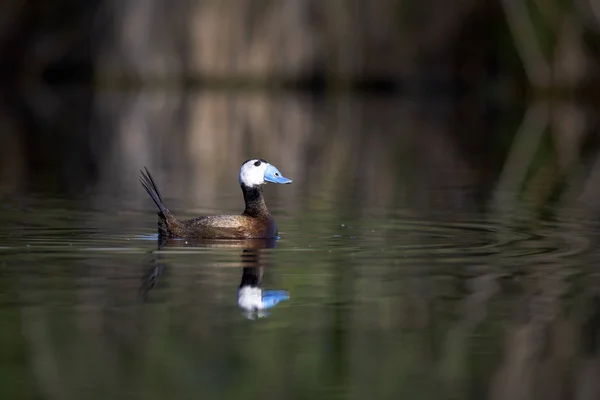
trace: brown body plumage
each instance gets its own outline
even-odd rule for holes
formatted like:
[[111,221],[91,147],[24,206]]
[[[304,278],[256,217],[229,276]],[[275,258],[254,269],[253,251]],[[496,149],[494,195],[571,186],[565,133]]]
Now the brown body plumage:
[[243,213],[239,215],[227,215],[205,216],[184,220],[177,220],[165,206],[159,191],[149,171],[145,168],[141,171],[140,182],[148,193],[159,209],[158,232],[161,237],[176,238],[228,239],[271,238],[277,236],[277,228],[274,220],[266,206],[263,195],[262,187],[258,185],[250,187],[241,183],[244,199],[246,205]]

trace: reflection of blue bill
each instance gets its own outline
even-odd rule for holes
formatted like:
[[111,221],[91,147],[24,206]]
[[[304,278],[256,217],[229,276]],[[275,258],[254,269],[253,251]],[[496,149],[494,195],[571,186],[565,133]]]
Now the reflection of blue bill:
[[289,299],[289,292],[282,290],[264,290],[257,287],[246,286],[238,289],[238,306],[248,312],[259,311],[265,310],[273,307],[282,301]]
[[287,291],[281,290],[263,290],[262,296],[262,300],[264,309],[270,308],[276,305],[280,302],[289,299],[289,295]]

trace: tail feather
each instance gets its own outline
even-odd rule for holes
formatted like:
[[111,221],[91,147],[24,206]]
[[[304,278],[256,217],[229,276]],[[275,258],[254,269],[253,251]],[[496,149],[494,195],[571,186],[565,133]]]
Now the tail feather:
[[140,175],[139,180],[142,185],[159,209],[161,215],[166,218],[169,213],[169,211],[164,204],[160,193],[148,169],[144,166],[144,170],[140,170]]

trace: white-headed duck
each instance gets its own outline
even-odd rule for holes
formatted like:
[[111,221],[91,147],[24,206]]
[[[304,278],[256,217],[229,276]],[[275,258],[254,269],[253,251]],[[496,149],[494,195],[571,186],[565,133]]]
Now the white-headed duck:
[[268,182],[280,184],[289,184],[293,181],[284,177],[276,167],[261,159],[249,159],[242,164],[239,175],[239,182],[243,193],[245,204],[245,209],[241,215],[227,215],[205,216],[184,220],[177,220],[165,206],[159,191],[150,173],[147,168],[141,171],[140,182],[148,193],[159,209],[158,233],[161,237],[181,238],[232,239],[271,238],[277,236],[277,228],[274,220],[268,210],[264,200],[262,186]]

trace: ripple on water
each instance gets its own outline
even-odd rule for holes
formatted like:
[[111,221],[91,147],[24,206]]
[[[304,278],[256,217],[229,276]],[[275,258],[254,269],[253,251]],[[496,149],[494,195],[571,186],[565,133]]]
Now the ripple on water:
[[440,262],[456,263],[467,262],[484,262],[492,256],[496,259],[520,259],[524,262],[533,262],[559,260],[575,256],[589,248],[590,244],[585,235],[574,232],[572,226],[562,226],[557,222],[546,222],[532,226],[511,226],[494,221],[473,218],[468,221],[442,221],[420,220],[408,218],[398,218],[387,220],[371,221],[365,224],[358,223],[340,224],[329,235],[322,231],[317,238],[302,238],[306,233],[292,231],[283,238],[291,244],[285,251],[294,251],[309,250],[345,251],[364,258],[370,259],[401,258],[406,264],[416,259],[434,259]]
[[[281,238],[277,243],[277,251],[284,253],[309,254],[345,252],[364,259],[410,262],[416,260],[434,260],[447,263],[484,262],[491,257],[535,262],[541,260],[555,260],[573,257],[589,248],[590,244],[580,229],[580,221],[538,221],[527,223],[509,224],[497,219],[489,219],[483,214],[469,214],[446,216],[437,220],[413,218],[405,211],[390,213],[390,218],[375,217],[335,223],[333,217],[322,212],[297,217],[286,215],[278,219]],[[169,247],[157,250],[154,213],[133,212],[111,215],[99,210],[69,211],[67,206],[54,213],[49,213],[36,219],[22,217],[23,223],[19,226],[14,217],[9,229],[0,233],[0,253],[57,254],[98,253],[103,254],[160,252],[178,254],[205,254],[211,252],[223,252],[225,248],[238,249],[244,246],[204,244]]]

